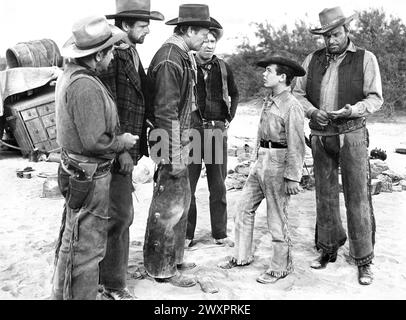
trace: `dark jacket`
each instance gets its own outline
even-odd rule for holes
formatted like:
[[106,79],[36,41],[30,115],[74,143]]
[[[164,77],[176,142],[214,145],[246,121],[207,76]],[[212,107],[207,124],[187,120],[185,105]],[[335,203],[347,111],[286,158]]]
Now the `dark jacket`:
[[148,151],[146,135],[145,114],[145,100],[144,96],[146,81],[146,76],[141,60],[139,66],[139,72],[136,71],[131,53],[130,46],[124,42],[120,42],[114,51],[114,58],[111,63],[107,72],[99,76],[110,90],[117,104],[117,110],[119,115],[121,132],[127,132],[140,136],[140,142],[133,148],[129,152],[136,163],[143,155],[148,156]]
[[148,114],[153,114],[153,121],[156,129],[162,129],[166,131],[168,135],[167,137],[162,137],[161,144],[169,147],[169,161],[175,160],[179,161],[180,157],[181,146],[187,145],[189,141],[188,131],[190,127],[190,116],[192,104],[193,84],[194,78],[192,66],[187,52],[186,52],[176,45],[171,43],[165,43],[158,51],[155,55],[148,68],[147,95],[149,110]]
[[[213,56],[212,60],[203,64],[198,64],[197,104],[200,110],[202,117],[207,120],[228,120],[230,123],[234,118],[239,100],[239,92],[231,69],[227,63],[215,56]],[[220,62],[224,63],[226,74],[222,75],[222,69],[220,66]],[[206,80],[204,78],[204,71],[208,72]],[[226,87],[223,82],[223,76],[226,81]],[[231,103],[228,101],[231,97]],[[227,102],[223,101],[227,98]],[[225,94],[224,91],[228,91]]]

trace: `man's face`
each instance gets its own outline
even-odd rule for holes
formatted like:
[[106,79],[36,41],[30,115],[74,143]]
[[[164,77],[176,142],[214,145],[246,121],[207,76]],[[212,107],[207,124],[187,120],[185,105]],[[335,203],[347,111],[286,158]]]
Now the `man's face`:
[[325,43],[329,53],[334,54],[338,54],[343,52],[347,46],[348,44],[348,32],[345,31],[344,26],[340,26],[323,35]]
[[203,43],[203,44],[197,54],[201,59],[207,61],[211,60],[214,54],[216,47],[217,41],[213,34],[209,32],[207,36],[207,38]]
[[149,26],[149,21],[136,21],[134,25],[132,27],[127,25],[127,30],[126,30],[128,37],[129,41],[133,44],[140,44],[144,43],[144,42],[146,35],[150,33]]
[[191,29],[190,28],[189,38],[190,36],[189,47],[190,50],[199,51],[202,46],[204,42],[207,38],[209,31],[209,29],[203,28],[197,32]]
[[282,75],[277,75],[277,70],[276,72],[277,66],[274,64],[272,64],[267,66],[264,73],[263,72],[264,87],[269,88],[273,88],[277,86],[280,82],[281,78]]
[[114,57],[113,52],[113,47],[111,47],[110,50],[109,50],[104,54],[101,52],[100,51],[97,55],[99,56],[100,60],[97,64],[96,67],[96,71],[100,72],[104,72],[107,71],[111,61],[112,61]]

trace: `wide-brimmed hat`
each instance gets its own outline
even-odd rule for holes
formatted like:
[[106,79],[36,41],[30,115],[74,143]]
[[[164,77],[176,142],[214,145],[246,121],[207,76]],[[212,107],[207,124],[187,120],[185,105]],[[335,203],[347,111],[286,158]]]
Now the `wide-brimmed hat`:
[[164,20],[164,15],[157,11],[150,11],[150,0],[116,0],[116,14],[106,15],[106,19],[128,18],[154,20]]
[[184,4],[179,6],[179,14],[178,18],[173,19],[166,22],[167,25],[180,25],[199,26],[204,27],[209,29],[214,28],[222,29],[222,26],[214,19],[210,17],[209,8],[207,5],[201,4]]
[[338,27],[346,24],[350,22],[357,17],[356,13],[348,17],[345,17],[340,7],[335,7],[333,8],[327,8],[319,13],[319,17],[321,26],[320,28],[312,29],[310,31],[311,33],[321,35],[326,33]]
[[[218,41],[223,37],[224,31],[222,28],[216,28],[213,27],[209,28],[210,32],[214,33],[217,41]],[[212,18],[212,20],[216,23],[221,26],[220,24],[216,19]]]
[[61,51],[62,56],[69,58],[78,58],[87,56],[104,49],[125,38],[126,34],[118,28],[109,24],[107,20],[104,16],[89,16],[81,19],[74,24],[72,28],[72,36],[64,45]]
[[294,76],[301,77],[305,75],[306,75],[306,71],[304,70],[302,66],[295,61],[289,58],[283,57],[285,56],[275,55],[271,55],[264,58],[257,62],[257,66],[265,68],[270,65],[273,64],[281,65],[286,66],[292,69],[294,73]]

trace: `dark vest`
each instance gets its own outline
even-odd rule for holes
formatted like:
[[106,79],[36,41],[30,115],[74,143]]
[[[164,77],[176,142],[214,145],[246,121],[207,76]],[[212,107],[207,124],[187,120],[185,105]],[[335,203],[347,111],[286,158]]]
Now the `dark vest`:
[[[353,105],[365,98],[363,91],[364,75],[363,69],[365,50],[357,48],[356,52],[348,51],[344,59],[339,66],[338,75],[338,109],[342,108],[347,104]],[[317,108],[320,109],[320,99],[321,83],[325,73],[327,62],[326,49],[325,48],[315,52],[309,65],[307,79],[306,95],[308,100]]]

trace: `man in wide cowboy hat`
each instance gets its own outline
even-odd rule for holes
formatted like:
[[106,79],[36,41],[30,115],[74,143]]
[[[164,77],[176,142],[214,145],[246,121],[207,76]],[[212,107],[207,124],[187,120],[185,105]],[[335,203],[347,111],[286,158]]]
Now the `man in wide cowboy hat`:
[[[164,16],[160,12],[150,11],[150,0],[116,0],[116,13],[107,15],[107,19],[115,19],[115,25],[127,34],[125,38],[115,46],[114,57],[107,72],[102,74],[101,79],[109,88],[115,98],[120,121],[120,130],[130,132],[141,137],[140,142],[132,148],[124,151],[118,155],[112,169],[112,177],[110,193],[108,242],[106,255],[100,266],[100,283],[103,287],[104,297],[116,300],[129,300],[133,298],[126,286],[129,251],[129,228],[133,222],[134,212],[132,195],[133,191],[132,174],[134,168],[142,156],[148,156],[146,133],[146,120],[147,116],[145,98],[146,75],[138,54],[136,46],[143,43],[146,36],[150,32],[149,27],[150,20],[163,20]],[[138,270],[134,272],[135,278],[140,278],[142,274]]]
[[153,197],[150,208],[144,244],[144,265],[148,274],[159,281],[164,281],[176,286],[187,287],[194,286],[196,281],[178,272],[182,270],[194,268],[196,264],[184,262],[184,250],[187,219],[191,196],[187,165],[189,154],[188,150],[189,138],[190,118],[194,96],[194,86],[196,82],[196,64],[192,52],[200,49],[207,36],[211,27],[222,28],[210,17],[208,5],[199,4],[187,4],[179,6],[179,16],[165,23],[176,26],[173,34],[160,48],[152,60],[148,70],[148,98],[154,117],[153,121],[155,129],[151,131],[149,139],[151,147],[151,157],[157,165]]
[[272,284],[286,277],[293,271],[292,254],[292,244],[289,233],[288,208],[290,197],[299,193],[299,184],[301,180],[305,151],[305,141],[303,133],[304,121],[303,108],[297,99],[291,94],[291,82],[296,77],[301,77],[305,75],[304,69],[295,61],[287,57],[285,53],[271,54],[260,61],[256,65],[265,69],[263,74],[264,86],[269,92],[265,99],[261,114],[257,137],[257,146],[255,152],[255,162],[244,187],[240,209],[235,218],[235,246],[233,258],[219,265],[220,268],[227,269],[249,265],[254,260],[253,243],[253,236],[256,211],[263,199],[266,199],[268,228],[272,238],[272,254],[269,260],[269,268],[257,278],[258,282],[264,284]]
[[340,165],[346,208],[350,255],[358,267],[358,279],[360,284],[367,285],[372,284],[373,278],[370,266],[374,257],[375,227],[370,188],[370,173],[368,151],[368,133],[366,127],[366,117],[380,109],[383,103],[381,79],[378,63],[374,54],[355,45],[349,37],[349,24],[357,15],[346,17],[339,7],[325,9],[319,14],[321,26],[309,31],[314,34],[323,36],[326,47],[310,54],[302,64],[308,75],[299,79],[294,91],[304,106],[306,115],[310,120],[312,153],[314,158],[314,169],[316,185],[317,211],[316,236],[316,246],[322,253],[310,266],[315,269],[324,269],[329,262],[336,262],[338,248],[346,243],[347,237],[341,221],[339,206],[339,189],[338,174]]
[[58,172],[58,180],[61,191],[66,200],[63,221],[57,248],[52,293],[52,299],[70,299],[81,300],[96,299],[99,280],[99,264],[105,254],[107,244],[108,214],[108,200],[111,176],[110,171],[112,163],[117,154],[133,147],[139,138],[129,133],[117,135],[119,121],[115,103],[108,90],[98,78],[98,74],[106,70],[112,58],[113,44],[125,37],[124,33],[117,28],[109,25],[104,16],[92,16],[80,20],[73,25],[73,35],[63,47],[62,55],[73,60],[67,64],[63,73],[58,79],[56,90],[56,115],[57,141],[62,149],[60,166]]

